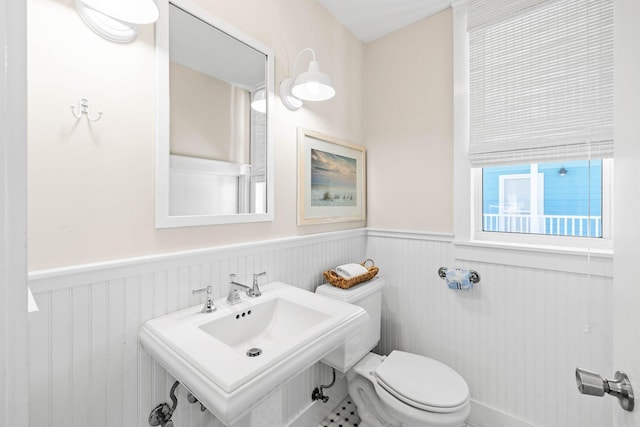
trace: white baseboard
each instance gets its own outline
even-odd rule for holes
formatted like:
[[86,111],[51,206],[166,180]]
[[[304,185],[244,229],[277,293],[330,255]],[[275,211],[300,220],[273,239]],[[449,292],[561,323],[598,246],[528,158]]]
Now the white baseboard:
[[533,425],[525,421],[491,407],[483,404],[474,400],[471,400],[471,412],[466,424],[470,427],[534,427]]
[[325,395],[329,395],[329,401],[326,403],[319,401],[312,402],[291,421],[285,427],[306,427],[318,425],[348,394],[346,376],[336,381],[336,384],[331,388],[324,390]]

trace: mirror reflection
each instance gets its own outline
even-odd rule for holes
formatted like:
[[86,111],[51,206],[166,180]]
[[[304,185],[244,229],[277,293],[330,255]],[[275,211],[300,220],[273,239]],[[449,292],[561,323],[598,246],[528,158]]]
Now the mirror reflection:
[[[158,179],[158,198],[168,197],[167,206],[157,203],[158,227],[254,221],[263,219],[244,214],[264,214],[268,213],[267,166],[267,116],[266,99],[269,92],[269,52],[253,46],[237,33],[233,36],[213,25],[209,16],[185,0],[168,3],[168,151],[159,134]],[[162,150],[168,158],[167,178],[162,177],[165,161],[159,157]],[[185,222],[178,218],[193,217]]]

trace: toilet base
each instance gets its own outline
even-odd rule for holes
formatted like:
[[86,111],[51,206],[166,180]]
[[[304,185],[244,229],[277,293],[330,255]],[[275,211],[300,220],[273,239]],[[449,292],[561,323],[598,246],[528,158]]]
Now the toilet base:
[[377,398],[373,384],[356,374],[351,370],[347,373],[348,391],[358,411],[358,414],[361,420],[360,427],[401,427],[400,422],[391,417],[381,406]]
[[[464,427],[470,411],[470,407],[468,403],[459,411],[452,413],[434,413],[421,410],[407,405],[390,395],[381,387],[376,387],[377,383],[374,372],[386,357],[370,352],[347,373],[348,388],[349,394],[356,405],[361,421],[360,427]],[[380,394],[388,394],[381,398]]]

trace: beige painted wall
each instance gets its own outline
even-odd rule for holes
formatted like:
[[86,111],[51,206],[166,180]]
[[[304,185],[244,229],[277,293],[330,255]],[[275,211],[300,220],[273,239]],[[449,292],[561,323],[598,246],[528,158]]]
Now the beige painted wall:
[[[318,104],[308,103],[300,110],[291,113],[276,98],[274,115],[275,169],[275,221],[264,223],[155,230],[154,226],[155,120],[155,60],[153,25],[141,26],[141,33],[134,42],[126,44],[111,43],[94,34],[78,17],[72,0],[28,0],[28,50],[29,260],[30,270],[35,270],[241,242],[363,226],[364,222],[296,227],[296,128],[303,127],[322,132],[356,144],[363,144],[362,89],[363,44],[333,18],[315,0],[195,0],[200,6],[275,50],[276,64],[276,87],[291,71],[296,54],[305,47],[313,47],[324,71],[331,75],[338,94],[332,100]],[[104,111],[101,121],[90,123],[84,118],[76,121],[68,108],[83,96],[89,98],[91,111]]]
[[365,74],[364,117],[368,156],[368,226],[377,228],[440,232],[453,232],[453,96],[452,13],[449,9],[368,44],[365,48]]

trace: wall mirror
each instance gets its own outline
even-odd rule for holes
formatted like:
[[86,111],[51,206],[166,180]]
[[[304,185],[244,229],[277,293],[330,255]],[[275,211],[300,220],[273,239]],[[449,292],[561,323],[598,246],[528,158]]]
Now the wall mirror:
[[274,82],[274,54],[272,49],[250,38],[190,1],[184,0],[158,1],[161,16],[156,24],[157,92],[156,189],[156,228],[267,221],[273,220],[273,163],[270,118]]

